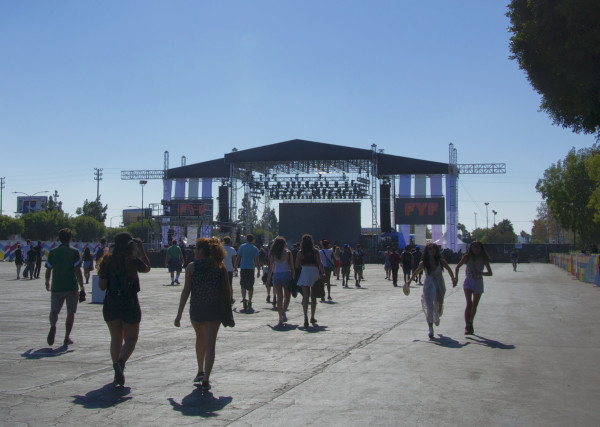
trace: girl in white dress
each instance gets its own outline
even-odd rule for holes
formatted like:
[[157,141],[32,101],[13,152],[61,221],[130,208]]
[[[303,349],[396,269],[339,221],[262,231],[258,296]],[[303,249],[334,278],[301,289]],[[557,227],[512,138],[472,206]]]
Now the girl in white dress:
[[439,247],[434,243],[427,244],[421,261],[410,279],[404,286],[405,294],[408,294],[409,284],[425,270],[425,278],[421,300],[423,308],[429,328],[428,336],[431,340],[434,336],[433,323],[438,327],[443,311],[443,306],[446,289],[443,277],[443,268],[447,270],[451,278],[454,287],[456,283],[454,279],[454,274],[446,261],[441,255]]

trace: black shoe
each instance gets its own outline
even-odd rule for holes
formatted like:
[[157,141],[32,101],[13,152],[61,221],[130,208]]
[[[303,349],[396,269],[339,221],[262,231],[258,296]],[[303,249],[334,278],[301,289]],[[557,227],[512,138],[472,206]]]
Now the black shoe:
[[306,329],[309,325],[308,318],[305,317],[304,322],[304,326]]
[[120,359],[115,363],[113,363],[113,368],[115,372],[114,381],[117,385],[122,386],[123,386],[125,381],[124,372],[124,362]]
[[65,338],[63,342],[63,345],[66,346],[74,344],[74,342],[69,338]]
[[202,371],[201,373],[200,371],[194,379],[193,382],[195,383],[199,383],[203,381],[204,376],[204,372]]
[[243,309],[246,310],[247,310],[248,306],[248,304],[247,300],[244,299],[242,302],[243,304]]
[[270,297],[270,295],[268,295],[266,299],[266,302],[271,302]]
[[55,340],[56,328],[57,327],[53,326],[50,329],[50,330],[47,337],[47,341],[48,345],[53,345]]
[[202,383],[201,387],[203,391],[207,391],[211,389],[211,386],[209,382],[207,381],[202,381]]

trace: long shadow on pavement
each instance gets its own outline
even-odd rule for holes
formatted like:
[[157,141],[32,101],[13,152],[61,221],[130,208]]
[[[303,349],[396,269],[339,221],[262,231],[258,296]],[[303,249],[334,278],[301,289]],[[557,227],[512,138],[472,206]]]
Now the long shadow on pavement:
[[37,360],[43,358],[54,357],[69,353],[75,350],[69,350],[68,346],[63,345],[57,348],[51,348],[47,347],[38,349],[39,350],[30,349],[20,355],[22,357],[29,359]]
[[439,337],[435,337],[427,340],[414,339],[413,342],[421,342],[434,344],[443,347],[455,349],[459,349],[464,347],[470,344],[470,342],[462,343],[450,337],[439,334]]
[[495,349],[500,349],[507,350],[513,349],[517,348],[513,345],[501,343],[501,342],[483,337],[478,335],[471,335],[467,337],[475,344],[483,345]]
[[291,331],[297,329],[298,329],[298,325],[286,323],[282,324],[284,325],[266,325],[272,330],[278,332],[282,332]]
[[132,396],[127,396],[130,392],[130,387],[121,387],[117,386],[113,383],[109,383],[98,389],[90,391],[84,396],[76,395],[71,397],[75,398],[72,403],[80,405],[87,409],[96,409],[109,408],[132,399]]
[[198,387],[182,399],[181,403],[176,402],[173,398],[168,398],[173,410],[180,412],[186,416],[214,417],[219,415],[218,412],[219,411],[232,402],[233,398],[229,396],[220,396],[219,398],[215,398],[211,392],[204,392]]
[[470,344],[470,342],[462,343],[450,337],[439,334],[439,338],[435,338],[429,341],[437,345],[448,348],[452,348],[457,349],[462,348]]

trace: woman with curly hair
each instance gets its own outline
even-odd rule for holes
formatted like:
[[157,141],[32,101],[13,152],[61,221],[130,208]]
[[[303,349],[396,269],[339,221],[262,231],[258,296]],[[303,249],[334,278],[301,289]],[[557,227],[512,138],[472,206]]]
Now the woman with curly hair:
[[[466,298],[465,321],[465,334],[474,334],[473,322],[479,302],[484,290],[483,281],[483,276],[492,276],[492,271],[489,264],[490,257],[480,241],[473,241],[466,253],[455,268],[456,284],[458,281],[458,273],[461,266],[466,264],[466,276],[463,285],[463,290]],[[484,266],[487,271],[484,272]]]
[[[109,329],[111,337],[110,351],[115,373],[114,382],[120,386],[124,385],[125,379],[124,374],[125,364],[133,352],[137,343],[141,318],[141,311],[137,294],[140,290],[140,285],[138,273],[145,273],[151,271],[150,262],[145,252],[141,240],[135,239],[128,233],[123,232],[116,235],[114,239],[115,243],[112,252],[104,255],[101,260],[98,273],[99,279],[99,288],[106,291],[103,307],[103,317]],[[138,258],[138,250],[141,256]]]
[[231,296],[228,275],[224,265],[225,250],[218,239],[198,238],[195,247],[195,261],[187,265],[185,272],[185,283],[182,291],[177,315],[174,322],[175,327],[179,327],[185,305],[191,293],[190,308],[190,319],[196,335],[196,352],[198,368],[197,374],[194,379],[195,384],[201,382],[202,389],[206,391],[211,388],[210,377],[215,358],[216,340],[222,318],[222,308],[225,304],[230,308]]
[[310,322],[313,324],[317,323],[315,316],[317,302],[313,287],[317,280],[324,277],[324,269],[318,251],[314,247],[314,242],[312,236],[308,234],[303,234],[301,241],[301,245],[296,260],[296,268],[301,268],[300,276],[298,280],[297,285],[302,287],[302,294],[303,296],[302,303],[304,315],[304,328],[308,327],[308,304],[310,298],[311,306],[311,317]]
[[454,275],[447,262],[441,255],[439,246],[434,243],[427,244],[421,261],[410,279],[405,285],[405,293],[407,288],[414,279],[425,270],[425,278],[421,300],[423,308],[429,328],[428,336],[431,340],[434,336],[433,323],[438,327],[443,311],[443,306],[446,289],[443,277],[443,269],[447,270],[453,282],[453,287],[456,286]]
[[278,326],[283,325],[287,320],[286,312],[290,301],[291,286],[294,278],[294,266],[292,253],[288,250],[285,238],[279,235],[273,242],[269,254],[269,267],[267,279],[267,284],[272,284],[274,288],[274,298],[276,297],[279,319]]

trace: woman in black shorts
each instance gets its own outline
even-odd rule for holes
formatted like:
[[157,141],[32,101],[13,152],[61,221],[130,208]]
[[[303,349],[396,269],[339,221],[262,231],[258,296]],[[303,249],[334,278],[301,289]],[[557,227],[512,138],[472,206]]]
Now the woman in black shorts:
[[[151,269],[149,259],[144,251],[142,241],[138,239],[133,239],[129,233],[120,233],[115,236],[115,244],[111,253],[105,254],[101,260],[98,273],[100,290],[106,290],[103,308],[103,316],[109,329],[111,337],[110,352],[115,373],[114,382],[121,386],[125,383],[124,371],[126,362],[134,350],[138,339],[141,316],[141,312],[137,294],[140,289],[138,272],[146,273]],[[141,256],[138,258],[138,250]]]
[[195,261],[187,265],[185,272],[185,283],[181,294],[178,312],[174,323],[175,327],[180,327],[183,311],[191,292],[190,311],[190,319],[196,335],[196,351],[198,371],[194,379],[195,383],[202,382],[201,388],[208,391],[211,387],[209,380],[215,358],[216,341],[222,317],[222,305],[230,306],[231,296],[228,275],[224,265],[225,250],[218,239],[199,238],[196,242],[195,253]]

